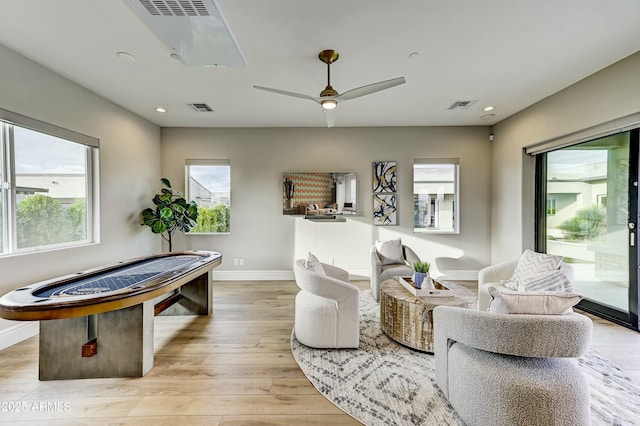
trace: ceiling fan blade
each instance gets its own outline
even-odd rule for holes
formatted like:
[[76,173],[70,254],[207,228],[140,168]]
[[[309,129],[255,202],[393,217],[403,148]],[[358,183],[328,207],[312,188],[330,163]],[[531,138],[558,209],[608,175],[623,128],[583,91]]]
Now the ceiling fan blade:
[[379,82],[364,86],[359,87],[340,94],[337,98],[338,101],[343,100],[347,100],[371,94],[380,91],[384,90],[406,83],[405,77],[400,77],[393,79]]
[[334,110],[323,110],[327,124],[328,129],[329,128],[334,127],[335,123],[335,114]]
[[314,100],[312,101],[318,102],[317,98],[315,97],[303,94],[277,89],[254,85],[253,88],[257,89],[271,92],[283,95],[294,97],[305,99]]

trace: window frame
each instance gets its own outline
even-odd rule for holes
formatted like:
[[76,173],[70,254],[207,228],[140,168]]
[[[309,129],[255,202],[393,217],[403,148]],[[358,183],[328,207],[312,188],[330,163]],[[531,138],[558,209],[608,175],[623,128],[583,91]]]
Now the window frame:
[[190,166],[227,166],[229,169],[229,203],[227,206],[229,210],[229,216],[228,229],[227,231],[205,232],[196,232],[190,231],[185,235],[227,235],[231,234],[231,204],[232,206],[231,197],[231,163],[230,159],[185,159],[185,198],[188,202],[192,202],[192,195],[190,192],[190,181],[191,177],[190,172]]
[[[416,234],[446,234],[453,235],[460,234],[460,171],[459,158],[414,158],[412,170],[413,175],[412,182],[413,187],[412,192],[412,200],[414,204],[413,231]],[[415,185],[418,183],[427,183],[432,181],[416,181],[416,166],[429,166],[427,165],[442,166],[449,165],[454,167],[453,193],[452,206],[452,217],[453,225],[452,229],[440,229],[420,228],[416,227],[416,212],[415,208],[416,204],[416,196]]]
[[[0,228],[0,238],[2,242],[0,249],[0,257],[18,254],[30,253],[85,245],[95,243],[97,239],[99,226],[97,213],[98,185],[99,139],[66,129],[9,111],[0,109],[0,184],[0,198],[2,202],[2,207],[0,213],[4,229]],[[81,240],[18,248],[16,231],[17,231],[16,197],[17,189],[15,172],[14,139],[14,126],[81,145],[85,146],[85,179],[84,183],[86,196],[86,237]]]

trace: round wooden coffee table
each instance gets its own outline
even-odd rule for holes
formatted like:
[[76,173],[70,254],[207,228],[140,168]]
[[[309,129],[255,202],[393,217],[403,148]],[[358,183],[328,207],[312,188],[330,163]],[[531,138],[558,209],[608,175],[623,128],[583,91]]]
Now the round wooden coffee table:
[[380,323],[382,331],[389,337],[395,341],[416,350],[433,353],[433,320],[432,311],[437,306],[454,306],[474,309],[476,305],[476,297],[474,293],[463,286],[447,283],[448,287],[452,288],[452,297],[417,297],[412,294],[394,279],[384,281],[381,285],[380,308]]

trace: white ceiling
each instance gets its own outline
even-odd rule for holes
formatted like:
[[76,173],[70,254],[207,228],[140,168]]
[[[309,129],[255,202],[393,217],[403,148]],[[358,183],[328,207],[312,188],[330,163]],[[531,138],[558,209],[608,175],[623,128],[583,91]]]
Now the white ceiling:
[[[248,64],[239,68],[192,68],[170,57],[171,51],[126,0],[0,0],[0,43],[8,47],[162,127],[322,127],[326,124],[320,106],[312,101],[256,90],[254,84],[317,96],[326,84],[326,66],[316,58],[322,49],[336,49],[341,57],[332,67],[332,86],[340,92],[382,80],[405,76],[407,84],[340,104],[336,110],[336,127],[387,126],[490,125],[640,50],[640,0],[309,0],[217,0]],[[457,100],[478,100],[470,109],[451,111],[447,108]],[[203,101],[215,109],[212,113],[197,113],[186,104]],[[484,106],[495,105],[495,118],[482,119]],[[133,62],[118,58],[118,51],[126,51],[136,58]],[[162,106],[169,111],[160,115],[153,108]],[[411,52],[419,52],[417,58],[408,58]]]

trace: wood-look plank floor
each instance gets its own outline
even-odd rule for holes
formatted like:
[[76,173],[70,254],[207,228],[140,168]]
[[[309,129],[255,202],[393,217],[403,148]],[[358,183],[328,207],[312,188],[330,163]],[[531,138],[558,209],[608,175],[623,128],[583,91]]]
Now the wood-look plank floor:
[[[316,391],[297,366],[290,352],[290,339],[294,315],[294,298],[298,288],[293,281],[253,282],[214,282],[214,314],[209,317],[157,317],[155,321],[155,365],[144,378],[128,379],[91,379],[39,382],[38,377],[38,341],[35,337],[0,352],[0,424],[94,425],[98,424],[169,425],[353,425],[361,424],[337,408]],[[633,355],[640,349],[640,334],[595,318],[593,348],[618,363],[640,383],[640,367]],[[354,282],[361,288],[368,288],[368,281]]]
[[[8,411],[0,412],[0,423],[18,424],[91,425],[101,424],[208,425],[360,425],[316,391],[295,363],[290,350],[290,340],[294,316],[294,299],[298,289],[293,281],[263,282],[214,282],[214,312],[213,316],[159,317],[155,318],[155,361],[153,369],[143,378],[129,379],[89,379],[39,382],[38,377],[38,341],[35,337],[0,352],[0,411],[3,404]],[[25,408],[24,412],[15,412],[16,408]]]

